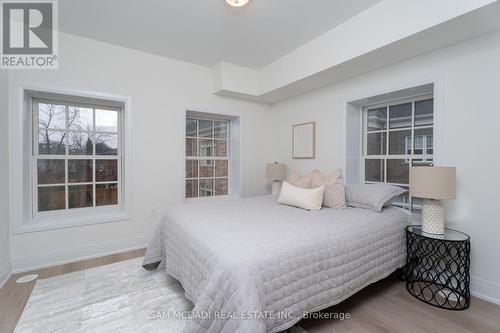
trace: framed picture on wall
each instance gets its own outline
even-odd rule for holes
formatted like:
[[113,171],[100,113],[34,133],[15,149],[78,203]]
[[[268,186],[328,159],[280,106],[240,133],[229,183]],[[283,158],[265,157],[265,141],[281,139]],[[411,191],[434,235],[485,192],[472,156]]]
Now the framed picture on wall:
[[294,159],[315,159],[315,122],[309,122],[307,123],[295,124],[292,128],[292,155]]

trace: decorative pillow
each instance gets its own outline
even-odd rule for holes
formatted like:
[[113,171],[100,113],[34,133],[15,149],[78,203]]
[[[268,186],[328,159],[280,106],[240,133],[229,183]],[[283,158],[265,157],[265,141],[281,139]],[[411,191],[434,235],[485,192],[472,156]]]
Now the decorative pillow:
[[299,173],[294,170],[292,170],[287,180],[289,184],[302,188],[307,189],[311,188],[311,181],[313,176],[316,171],[311,172],[305,176],[301,176]]
[[311,175],[310,188],[316,188],[324,185],[326,179],[324,175],[319,170],[315,170],[310,173]]
[[280,194],[278,199],[278,203],[282,204],[296,207],[301,208],[307,210],[320,210],[322,206],[324,191],[324,186],[312,189],[306,189],[295,186],[291,184],[286,181],[284,181],[282,185]]
[[345,208],[346,206],[345,193],[343,183],[343,175],[341,169],[338,169],[334,172],[326,177],[318,171],[314,171],[311,183],[311,188],[317,188],[315,187],[325,186],[325,191],[323,201],[323,206],[330,208]]
[[347,204],[349,206],[368,209],[378,212],[381,212],[384,205],[403,193],[407,192],[407,190],[396,186],[384,184],[358,184],[354,185],[345,185],[345,192]]

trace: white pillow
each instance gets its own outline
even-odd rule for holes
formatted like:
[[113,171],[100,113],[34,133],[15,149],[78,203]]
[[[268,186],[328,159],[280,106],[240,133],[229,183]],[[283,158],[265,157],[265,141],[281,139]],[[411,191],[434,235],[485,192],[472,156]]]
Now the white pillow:
[[320,210],[322,206],[323,200],[324,190],[324,186],[312,189],[305,189],[292,185],[288,182],[284,181],[282,185],[280,194],[278,199],[278,203],[282,204],[296,207],[308,210]]

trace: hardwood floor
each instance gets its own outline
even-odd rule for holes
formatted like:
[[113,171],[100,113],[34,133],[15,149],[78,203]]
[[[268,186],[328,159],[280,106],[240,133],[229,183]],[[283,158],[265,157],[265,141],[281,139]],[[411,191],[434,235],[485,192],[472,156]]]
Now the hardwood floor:
[[[471,306],[468,310],[456,312],[438,309],[423,303],[413,298],[406,290],[404,284],[393,277],[390,277],[372,285],[340,304],[322,311],[326,313],[349,313],[350,320],[333,320],[309,319],[303,320],[298,324],[310,333],[343,332],[350,333],[403,332],[407,333],[428,332],[472,332],[477,333],[500,332],[500,306],[475,298],[471,302]],[[35,273],[44,278],[77,271],[143,256],[145,250],[137,250],[129,252],[53,267],[13,276],[0,291],[0,333],[7,333],[13,331],[36,282],[17,284],[16,279],[23,275]]]
[[486,333],[500,332],[500,306],[490,303],[478,298],[472,297],[470,309],[462,311],[452,311],[440,309],[426,304],[416,299],[406,291],[405,284],[392,276],[370,286],[343,302],[323,311],[333,313],[350,313],[351,320],[302,320],[299,325],[311,333],[339,332],[352,333],[402,332],[407,333],[433,332]]

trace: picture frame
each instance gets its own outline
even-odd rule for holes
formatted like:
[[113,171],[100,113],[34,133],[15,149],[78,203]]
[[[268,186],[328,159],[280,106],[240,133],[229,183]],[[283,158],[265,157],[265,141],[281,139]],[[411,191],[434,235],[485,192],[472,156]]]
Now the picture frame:
[[292,126],[292,155],[293,159],[314,159],[315,157],[316,126],[315,122],[308,122],[306,123],[296,124]]

